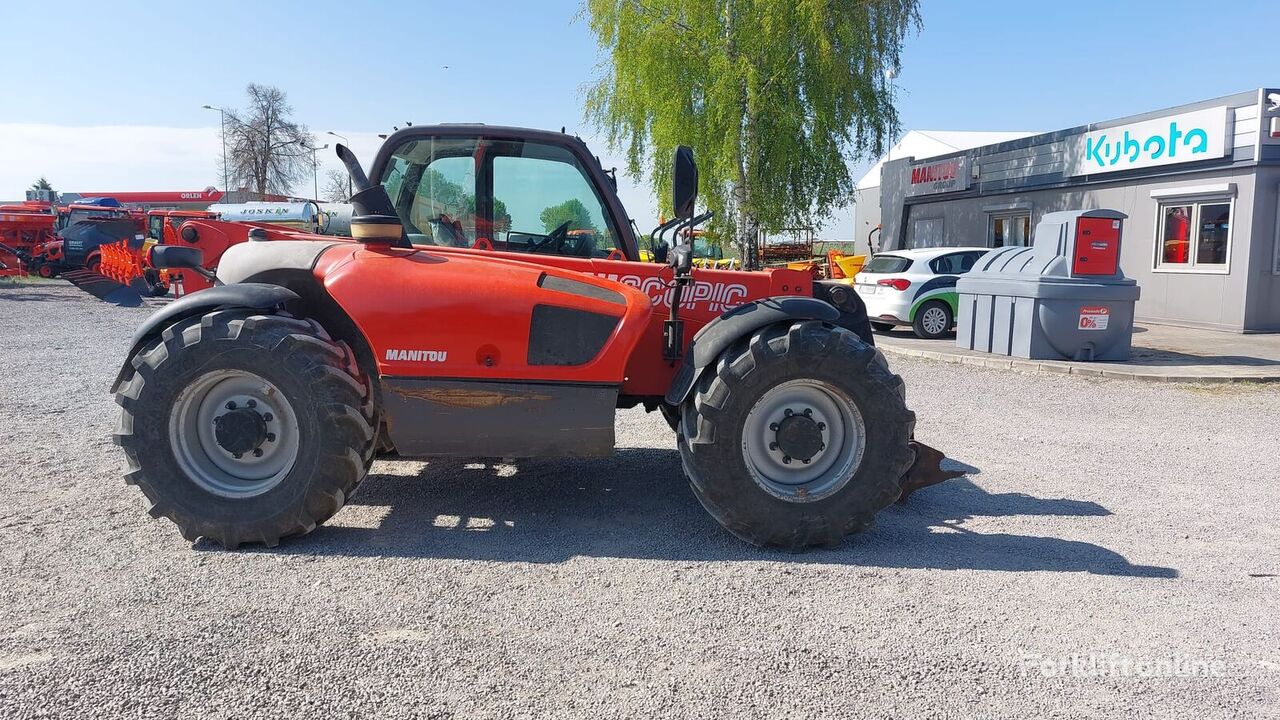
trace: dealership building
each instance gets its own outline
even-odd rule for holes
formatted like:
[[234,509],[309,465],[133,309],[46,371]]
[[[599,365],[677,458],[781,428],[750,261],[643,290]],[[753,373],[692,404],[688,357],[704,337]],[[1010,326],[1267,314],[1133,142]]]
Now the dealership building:
[[871,174],[859,183],[855,228],[880,228],[870,244],[880,250],[948,246],[996,247],[1029,244],[1036,223],[1046,213],[1060,210],[1108,208],[1128,214],[1122,233],[1121,268],[1142,287],[1136,313],[1139,320],[1241,332],[1280,332],[1280,89],[1260,89],[1134,116],[933,154],[886,158]]

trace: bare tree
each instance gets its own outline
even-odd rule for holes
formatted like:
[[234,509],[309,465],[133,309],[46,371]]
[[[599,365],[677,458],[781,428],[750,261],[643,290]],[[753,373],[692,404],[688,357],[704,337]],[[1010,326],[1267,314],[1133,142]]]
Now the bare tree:
[[305,125],[296,122],[290,117],[293,110],[284,92],[275,87],[250,83],[246,89],[249,103],[247,109],[226,111],[225,138],[232,179],[243,187],[247,186],[261,194],[271,193],[288,194],[294,185],[306,176],[311,164],[310,152],[304,149],[314,145],[314,139]]
[[331,168],[326,171],[324,184],[320,194],[322,199],[328,202],[346,202],[348,198],[348,174],[339,170]]

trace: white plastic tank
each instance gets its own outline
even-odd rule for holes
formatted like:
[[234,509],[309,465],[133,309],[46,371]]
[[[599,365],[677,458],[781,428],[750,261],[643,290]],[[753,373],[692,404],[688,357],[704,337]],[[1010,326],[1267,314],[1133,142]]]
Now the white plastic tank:
[[325,235],[350,236],[351,219],[353,214],[353,206],[349,203],[319,203],[320,217],[318,232]]
[[315,232],[319,230],[321,215],[319,206],[313,202],[252,202],[232,204],[214,204],[209,206],[208,210],[219,214],[222,220],[241,222],[258,222],[280,224],[299,229]]

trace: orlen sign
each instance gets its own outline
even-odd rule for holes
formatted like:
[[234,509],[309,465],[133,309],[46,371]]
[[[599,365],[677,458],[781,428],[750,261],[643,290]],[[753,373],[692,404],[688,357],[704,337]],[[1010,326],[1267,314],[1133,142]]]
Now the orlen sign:
[[1227,107],[1223,106],[1180,114],[1093,131],[1067,140],[1066,176],[1090,175],[1219,158],[1227,153]]
[[968,189],[970,182],[970,163],[968,155],[919,163],[910,165],[910,176],[906,194],[909,196],[957,191]]

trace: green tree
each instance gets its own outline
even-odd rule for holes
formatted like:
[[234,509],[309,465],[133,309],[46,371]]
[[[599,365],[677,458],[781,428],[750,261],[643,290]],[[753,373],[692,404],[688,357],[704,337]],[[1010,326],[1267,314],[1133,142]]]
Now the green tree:
[[[493,198],[493,209],[494,231],[500,231],[509,230],[511,223],[511,216],[504,202],[501,199]],[[476,212],[476,200],[474,194],[466,194],[464,199],[467,213],[474,216]]]
[[31,190],[40,191],[53,191],[54,189],[50,182],[43,176],[40,176],[37,181],[33,183],[30,187]]
[[543,209],[540,214],[540,219],[544,226],[545,232],[549,233],[566,222],[570,223],[568,230],[590,230],[594,233],[599,234],[599,230],[593,222],[589,212],[580,200],[573,198],[560,203]]
[[715,228],[746,250],[761,228],[772,233],[786,226],[809,225],[847,202],[852,190],[848,161],[882,154],[899,127],[889,77],[898,70],[903,39],[920,22],[916,0],[793,0],[781,3],[752,0],[586,0],[585,14],[604,58],[601,75],[587,88],[586,115],[615,148],[624,149],[632,176],[648,173],[663,209],[670,212],[670,157],[678,143],[693,146],[699,164],[701,197],[716,214]]

